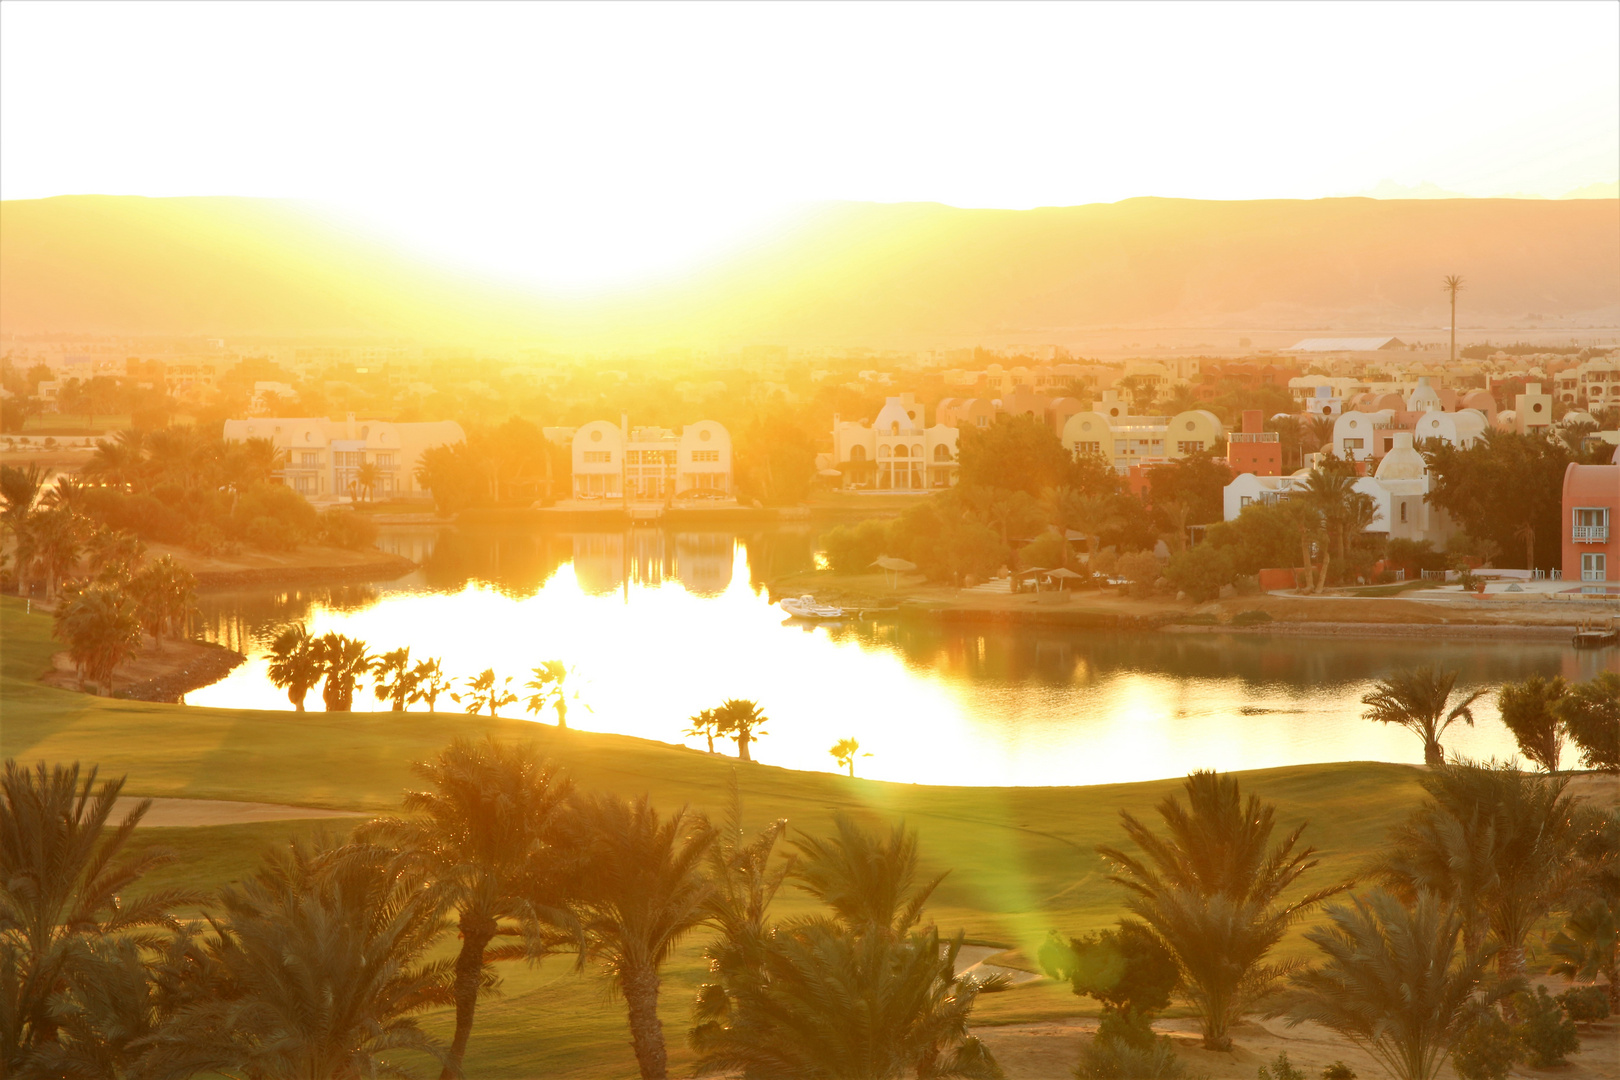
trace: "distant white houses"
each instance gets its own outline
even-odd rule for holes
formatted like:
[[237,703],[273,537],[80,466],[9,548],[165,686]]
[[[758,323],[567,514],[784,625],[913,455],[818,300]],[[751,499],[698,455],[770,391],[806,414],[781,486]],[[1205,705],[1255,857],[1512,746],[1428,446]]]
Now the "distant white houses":
[[844,488],[918,492],[949,487],[958,481],[958,428],[942,423],[926,426],[924,409],[910,393],[887,398],[884,405],[871,425],[834,418],[831,469],[836,470]]
[[1183,411],[1172,416],[1134,416],[1115,391],[1106,391],[1086,409],[1068,417],[1061,432],[1061,441],[1067,450],[1102,458],[1117,469],[1181,459],[1193,453],[1213,450],[1225,431],[1220,420],[1213,412],[1200,409]]
[[[1365,531],[1386,534],[1390,539],[1402,538],[1430,542],[1440,549],[1456,530],[1446,512],[1427,501],[1431,481],[1423,456],[1414,448],[1412,432],[1406,431],[1393,432],[1391,449],[1383,455],[1375,473],[1357,477],[1353,489],[1372,498],[1377,512]],[[1223,491],[1223,518],[1228,521],[1235,520],[1249,505],[1272,504],[1298,495],[1309,489],[1309,468],[1287,476],[1259,476],[1249,473],[1238,475]]]
[[729,498],[735,493],[731,437],[724,426],[714,421],[698,421],[677,432],[657,427],[630,427],[606,421],[593,421],[574,430],[545,428],[546,436],[556,442],[566,438],[571,444],[572,493],[575,500],[622,499],[665,502],[686,498]]
[[223,437],[228,441],[268,438],[279,453],[276,475],[290,488],[314,502],[338,501],[359,496],[359,472],[361,465],[372,464],[377,478],[368,494],[375,498],[431,498],[431,492],[417,483],[414,472],[424,450],[465,441],[465,431],[454,421],[407,423],[356,420],[351,413],[347,419],[264,417],[225,421]]

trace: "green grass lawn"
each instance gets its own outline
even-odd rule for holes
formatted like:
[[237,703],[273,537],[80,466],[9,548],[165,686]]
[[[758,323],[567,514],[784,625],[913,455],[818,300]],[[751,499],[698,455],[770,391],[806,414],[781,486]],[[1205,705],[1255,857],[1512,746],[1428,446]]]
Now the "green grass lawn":
[[[268,801],[343,809],[390,810],[413,778],[408,768],[459,734],[533,740],[584,787],[649,794],[658,805],[722,810],[731,778],[736,776],[750,825],[785,817],[795,829],[822,831],[838,811],[875,823],[902,818],[919,832],[928,870],[951,870],[929,911],[942,930],[1034,949],[1051,928],[1071,935],[1112,924],[1122,911],[1120,889],[1107,882],[1094,845],[1123,840],[1116,819],[1121,807],[1142,817],[1180,781],[1060,788],[942,787],[886,783],[758,765],[739,766],[731,759],[646,740],[457,714],[303,714],[207,709],[95,698],[37,684],[54,648],[47,618],[25,615],[20,600],[0,598],[0,759],[98,764],[104,776],[128,776],[128,794]],[[509,965],[502,996],[481,1006],[468,1061],[468,1075],[483,1078],[635,1076],[622,1005],[608,1000],[601,978],[574,973],[570,957],[535,966]],[[1320,849],[1322,865],[1304,881],[1307,887],[1347,878],[1419,797],[1415,769],[1380,763],[1343,763],[1242,773],[1243,787],[1277,804],[1283,829],[1308,819],[1307,841]],[[208,889],[237,878],[254,865],[261,849],[295,835],[350,828],[352,820],[142,830],[137,843],[166,846],[180,857],[152,880]],[[703,975],[702,933],[685,943],[668,970],[661,1009],[676,1072],[692,1060],[685,1043],[692,992]],[[1087,1012],[1062,988],[1036,987],[983,997],[977,1016],[983,1022],[1012,1022]],[[808,910],[784,889],[783,913]],[[1304,945],[1296,932],[1283,949],[1297,955]],[[448,1035],[447,1014],[431,1024]]]

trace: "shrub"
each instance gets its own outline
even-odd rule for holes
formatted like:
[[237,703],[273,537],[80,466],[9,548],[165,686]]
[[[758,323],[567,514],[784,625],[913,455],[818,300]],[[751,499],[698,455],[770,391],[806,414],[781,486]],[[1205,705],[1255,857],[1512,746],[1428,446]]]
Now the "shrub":
[[1294,1068],[1290,1063],[1286,1052],[1279,1052],[1278,1056],[1269,1066],[1265,1064],[1260,1065],[1257,1074],[1258,1080],[1307,1080],[1306,1074],[1301,1070]]
[[266,516],[253,519],[244,531],[244,540],[252,546],[269,551],[289,551],[297,548],[298,536],[292,526],[281,519]]
[[347,510],[333,509],[320,513],[319,518],[319,535],[322,541],[332,546],[353,549],[362,549],[374,545],[379,530],[372,520]]
[[840,573],[853,574],[870,572],[872,563],[887,552],[890,534],[889,523],[878,519],[869,519],[852,526],[838,526],[823,536],[822,541],[830,568]]
[[1557,996],[1556,1000],[1570,1021],[1577,1023],[1594,1023],[1606,1019],[1610,1013],[1607,993],[1602,988],[1595,986],[1573,988]]
[[1021,566],[1055,569],[1066,565],[1066,554],[1073,554],[1065,549],[1065,541],[1054,531],[1049,530],[1019,550],[1019,561]]
[[1100,1031],[1098,1036],[1082,1046],[1080,1062],[1074,1074],[1080,1080],[1178,1080],[1186,1074],[1186,1065],[1177,1057],[1169,1038],[1159,1036],[1145,1049],[1117,1039],[1104,1039]]
[[1494,1011],[1481,1007],[1473,1015],[1461,1033],[1453,1048],[1452,1059],[1455,1070],[1462,1080],[1505,1080],[1518,1054],[1518,1041],[1505,1021]]
[[1272,616],[1266,611],[1257,609],[1253,609],[1236,613],[1230,623],[1235,626],[1249,626],[1265,624],[1274,621]]
[[1068,974],[1075,994],[1094,998],[1110,1010],[1146,1019],[1166,1008],[1179,980],[1179,970],[1173,955],[1145,926],[1132,922],[1122,922],[1118,930],[1108,930],[1079,939],[1070,939],[1069,950],[1074,965]]
[[1523,1047],[1529,1063],[1537,1068],[1550,1068],[1564,1064],[1567,1056],[1580,1048],[1574,1024],[1563,1012],[1543,987],[1537,986],[1534,993],[1522,991],[1514,995],[1513,1002],[1521,1021],[1515,1026],[1514,1033]]
[[1322,1080],[1357,1080],[1357,1075],[1353,1069],[1341,1060],[1336,1060],[1322,1070]]
[[1152,596],[1154,584],[1161,572],[1158,559],[1150,552],[1141,551],[1121,556],[1117,561],[1117,574],[1130,582],[1130,592],[1133,597],[1144,598]]
[[1187,592],[1194,601],[1203,602],[1215,599],[1223,587],[1231,584],[1237,573],[1232,555],[1227,551],[1210,544],[1201,544],[1179,554],[1172,558],[1165,569],[1165,576],[1176,589]]

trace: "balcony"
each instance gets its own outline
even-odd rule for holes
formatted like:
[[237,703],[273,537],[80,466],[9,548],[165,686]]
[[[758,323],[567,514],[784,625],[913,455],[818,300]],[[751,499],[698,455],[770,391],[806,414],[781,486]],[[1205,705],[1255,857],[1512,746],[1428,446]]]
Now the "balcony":
[[1227,435],[1230,443],[1274,443],[1279,442],[1279,434],[1274,432],[1263,432],[1261,433],[1234,433]]
[[1607,543],[1609,539],[1609,527],[1605,525],[1591,525],[1587,526],[1572,526],[1572,540],[1577,543]]

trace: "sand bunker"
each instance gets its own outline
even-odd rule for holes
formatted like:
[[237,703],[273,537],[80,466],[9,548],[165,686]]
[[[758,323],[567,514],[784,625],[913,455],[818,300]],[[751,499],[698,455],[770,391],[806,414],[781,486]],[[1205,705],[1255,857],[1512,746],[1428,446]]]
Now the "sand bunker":
[[[153,798],[151,806],[141,821],[141,827],[206,826],[240,824],[265,821],[367,817],[372,816],[361,812],[266,803],[180,798]],[[117,800],[112,820],[119,821],[142,800],[135,797],[124,796]]]

